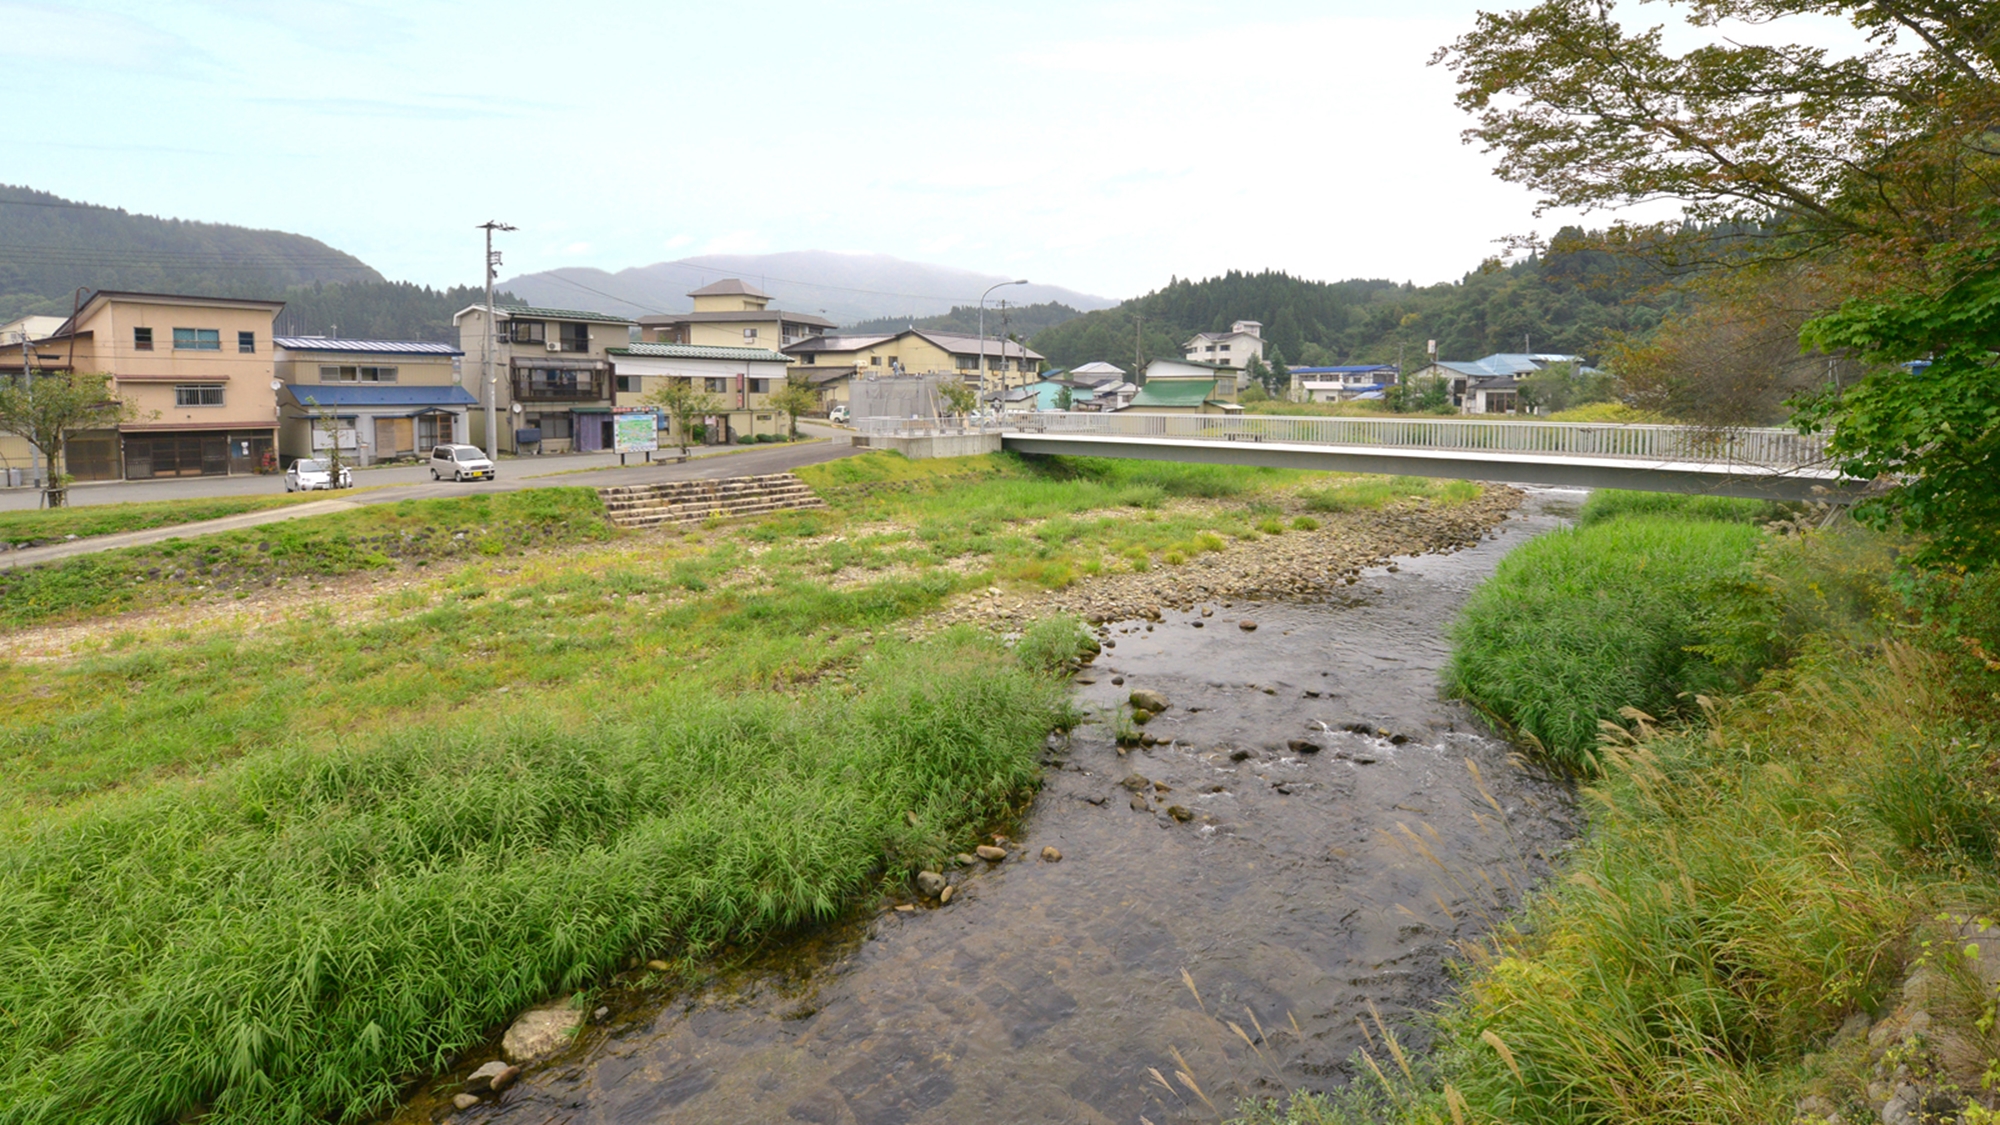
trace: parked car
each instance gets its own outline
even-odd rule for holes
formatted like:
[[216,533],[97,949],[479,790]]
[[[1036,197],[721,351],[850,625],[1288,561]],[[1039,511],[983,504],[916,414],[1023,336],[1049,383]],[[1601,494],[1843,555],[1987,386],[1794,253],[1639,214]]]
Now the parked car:
[[351,472],[345,464],[341,465],[336,480],[329,460],[302,458],[295,461],[285,473],[286,491],[327,490],[352,487]]
[[850,419],[849,407],[845,404],[834,405],[829,414],[829,421],[835,423],[847,423]]
[[478,447],[459,444],[440,444],[433,449],[430,473],[435,481],[447,476],[456,481],[479,479],[490,480],[495,479],[495,466]]

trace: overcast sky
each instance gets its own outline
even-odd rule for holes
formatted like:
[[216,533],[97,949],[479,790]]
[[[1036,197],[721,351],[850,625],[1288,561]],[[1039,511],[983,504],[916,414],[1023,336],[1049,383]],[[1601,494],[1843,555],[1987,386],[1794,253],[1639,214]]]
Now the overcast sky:
[[1181,277],[1273,268],[1310,278],[1381,277],[1425,283],[1460,276],[1511,234],[1552,230],[1560,218],[1534,219],[1530,194],[1491,175],[1492,157],[1462,143],[1450,74],[1425,60],[1472,22],[1472,0],[1238,2],[1027,0],[981,5],[925,3],[426,3],[421,0],[92,0],[67,4],[0,3],[0,81],[10,107],[0,179],[136,212],[298,231],[358,255],[389,277],[437,285],[479,283],[479,222],[493,217],[521,228],[503,238],[505,274],[579,264],[613,270],[702,253],[818,249],[895,255],[1125,298]]

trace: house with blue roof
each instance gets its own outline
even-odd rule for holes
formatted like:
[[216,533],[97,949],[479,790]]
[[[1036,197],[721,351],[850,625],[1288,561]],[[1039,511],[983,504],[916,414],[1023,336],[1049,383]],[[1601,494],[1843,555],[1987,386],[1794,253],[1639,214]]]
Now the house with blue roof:
[[319,336],[273,336],[275,377],[280,381],[278,452],[282,463],[326,452],[337,439],[343,456],[363,465],[400,458],[425,458],[438,445],[470,441],[470,412],[480,405],[477,396],[463,384],[463,351],[452,345],[432,342],[353,339]]
[[1387,387],[1397,382],[1398,368],[1394,365],[1373,364],[1290,368],[1289,400],[1296,402],[1339,402],[1379,396]]
[[1440,377],[1447,380],[1453,404],[1464,414],[1511,414],[1520,412],[1519,379],[1555,364],[1572,364],[1585,371],[1590,371],[1582,356],[1548,353],[1496,353],[1475,361],[1437,361],[1417,372],[1410,381]]

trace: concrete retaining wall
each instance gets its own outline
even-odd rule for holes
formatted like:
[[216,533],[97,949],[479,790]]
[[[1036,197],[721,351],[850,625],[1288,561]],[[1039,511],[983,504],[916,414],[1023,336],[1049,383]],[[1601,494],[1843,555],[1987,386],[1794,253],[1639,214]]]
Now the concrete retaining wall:
[[997,433],[910,436],[882,435],[855,435],[852,443],[858,447],[896,451],[913,460],[947,457],[960,457],[999,452],[1002,447],[1001,435]]

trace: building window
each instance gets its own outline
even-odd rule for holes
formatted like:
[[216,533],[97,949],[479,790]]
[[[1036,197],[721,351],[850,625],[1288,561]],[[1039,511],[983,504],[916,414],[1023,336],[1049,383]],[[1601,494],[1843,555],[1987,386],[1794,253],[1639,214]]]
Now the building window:
[[526,418],[528,425],[541,431],[544,440],[570,440],[573,436],[573,420],[571,414],[557,414],[529,415]]
[[639,377],[619,375],[615,377],[617,393],[634,393],[637,389]]
[[706,392],[716,394],[727,393],[729,389],[727,377],[709,377],[704,380]]
[[978,357],[970,355],[961,355],[956,357],[957,361],[957,369],[961,371],[969,371],[976,370],[978,366]]
[[220,351],[220,331],[215,329],[183,328],[175,327],[173,331],[174,345],[175,350],[193,350]]
[[870,357],[869,362],[871,366],[882,366],[882,357],[878,355]]
[[768,379],[754,378],[749,380],[749,392],[756,394],[761,394],[768,393]]
[[219,384],[194,384],[192,385],[176,385],[175,390],[175,405],[179,407],[224,406],[224,387]]
[[524,321],[517,320],[509,322],[509,340],[514,343],[528,344],[545,342],[546,323],[538,321]]
[[255,335],[254,331],[238,331],[238,347],[239,353],[252,353],[256,352]]
[[136,327],[134,331],[134,349],[148,351],[153,350],[153,330],[149,327]]
[[394,383],[398,381],[398,368],[391,366],[321,366],[319,370],[321,383]]
[[816,361],[816,354],[808,352],[796,357],[798,362],[802,365],[815,365]]
[[1224,352],[1229,352],[1231,349],[1231,345],[1227,344],[1219,345],[1219,351]]
[[753,343],[758,339],[759,330],[754,327],[749,327],[742,330],[746,344]]
[[562,322],[559,326],[559,349],[565,352],[587,352],[589,348],[588,325]]

